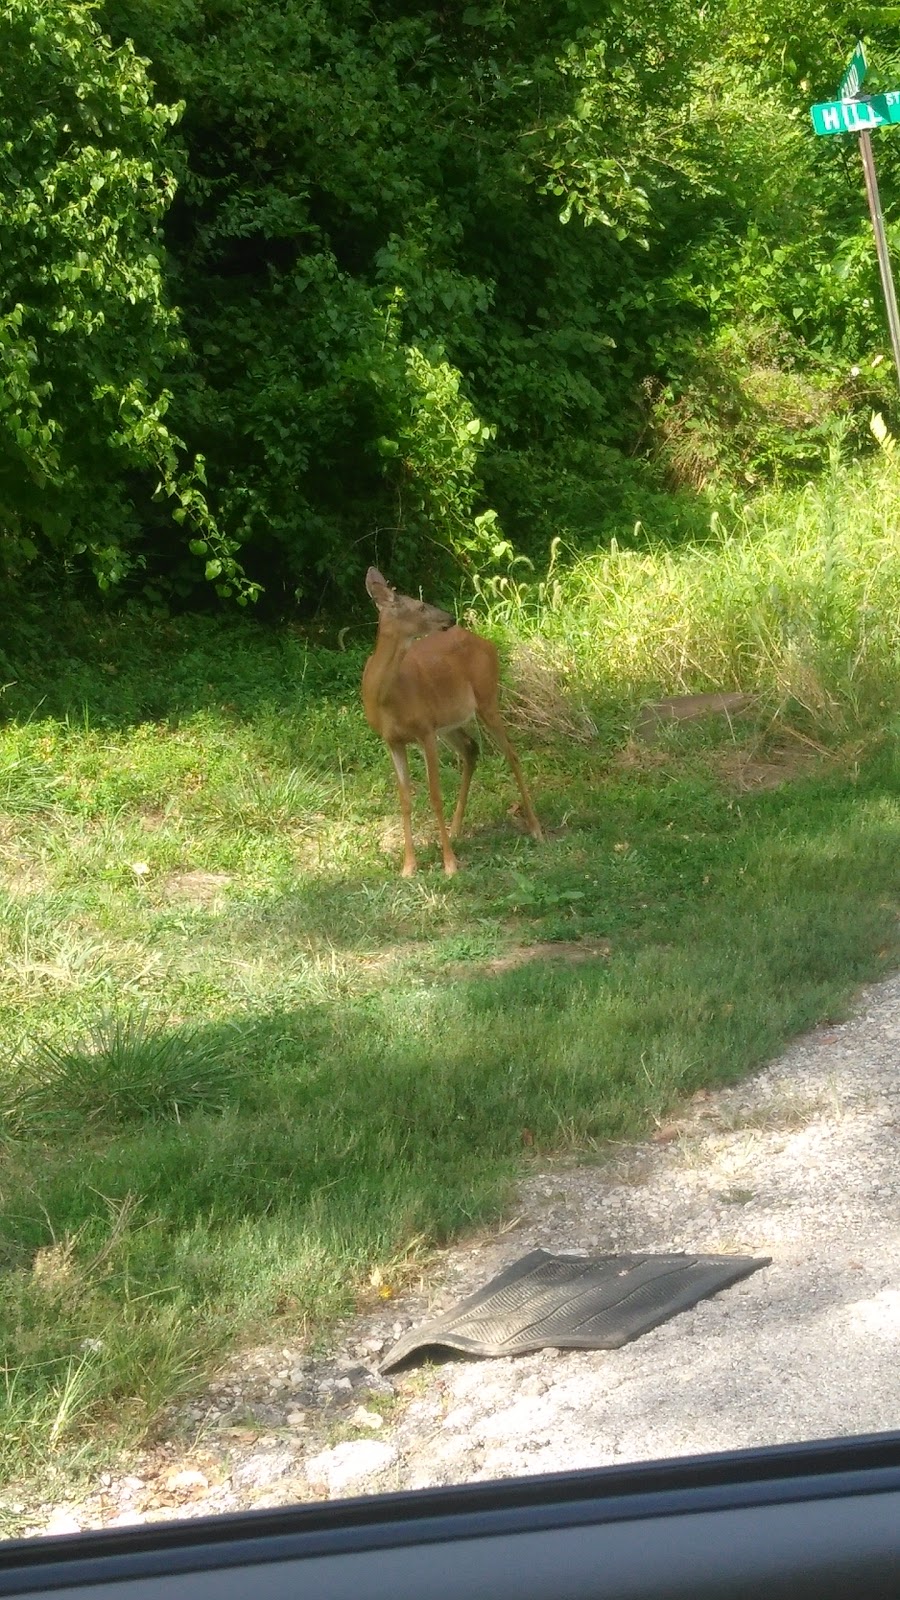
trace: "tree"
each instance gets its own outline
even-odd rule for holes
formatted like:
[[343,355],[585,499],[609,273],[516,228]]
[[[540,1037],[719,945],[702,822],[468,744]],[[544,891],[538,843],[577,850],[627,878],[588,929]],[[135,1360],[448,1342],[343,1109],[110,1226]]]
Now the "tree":
[[[127,41],[115,49],[97,25],[94,6],[63,0],[3,0],[0,4],[0,185],[6,201],[0,214],[0,371],[0,555],[8,577],[48,550],[66,562],[86,558],[102,588],[117,583],[131,567],[145,562],[146,504],[155,493],[191,530],[212,578],[247,595],[230,543],[218,534],[202,493],[202,461],[184,468],[181,443],[165,422],[171,396],[164,377],[185,352],[176,312],[167,301],[160,224],[176,187],[166,140],[181,107],[156,103],[145,65]],[[172,529],[171,515],[158,514],[160,524]]]

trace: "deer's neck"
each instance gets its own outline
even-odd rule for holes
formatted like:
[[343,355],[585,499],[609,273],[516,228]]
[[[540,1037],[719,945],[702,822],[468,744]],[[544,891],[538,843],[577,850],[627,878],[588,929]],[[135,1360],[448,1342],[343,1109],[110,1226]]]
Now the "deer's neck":
[[381,706],[390,699],[393,684],[403,660],[414,640],[411,638],[388,632],[382,628],[378,631],[375,648],[367,667],[365,675],[374,700]]

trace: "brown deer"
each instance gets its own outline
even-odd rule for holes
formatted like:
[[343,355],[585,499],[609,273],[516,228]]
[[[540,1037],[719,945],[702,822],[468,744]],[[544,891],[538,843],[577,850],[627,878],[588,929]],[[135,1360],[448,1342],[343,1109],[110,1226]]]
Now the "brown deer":
[[[455,624],[451,616],[439,608],[393,591],[377,569],[370,567],[365,584],[379,614],[376,646],[363,672],[362,694],[366,720],[388,745],[397,775],[404,836],[404,877],[417,871],[411,827],[411,786],[406,751],[409,743],[419,743],[425,756],[431,801],[437,822],[445,873],[452,876],[459,866],[451,842],[459,833],[480,747],[463,728],[475,715],[498,743],[517,781],[530,834],[539,841],[544,837],[516,754],[498,709],[499,667],[497,651],[490,641]],[[452,745],[462,760],[461,786],[449,833],[445,823],[441,796],[437,742],[438,735]]]

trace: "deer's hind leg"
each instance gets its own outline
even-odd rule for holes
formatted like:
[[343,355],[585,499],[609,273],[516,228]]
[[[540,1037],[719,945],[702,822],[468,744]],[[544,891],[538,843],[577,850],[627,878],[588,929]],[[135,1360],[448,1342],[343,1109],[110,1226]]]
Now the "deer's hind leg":
[[458,797],[449,831],[451,840],[456,839],[462,827],[471,781],[479,756],[479,747],[475,739],[461,728],[442,731],[441,737],[457,751],[462,763],[462,774]]
[[496,696],[484,701],[478,705],[478,718],[489,731],[501,749],[511,769],[521,796],[524,814],[532,837],[540,842],[544,836],[540,823],[534,810],[530,795],[517,755],[511,742],[497,704]]

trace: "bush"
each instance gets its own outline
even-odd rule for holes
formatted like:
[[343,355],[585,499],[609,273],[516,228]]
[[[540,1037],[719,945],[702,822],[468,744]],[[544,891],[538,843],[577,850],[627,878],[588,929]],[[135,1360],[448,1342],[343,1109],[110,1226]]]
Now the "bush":
[[[0,581],[14,579],[39,555],[60,564],[84,560],[105,589],[148,562],[146,540],[152,495],[174,506],[174,517],[198,534],[209,577],[246,597],[230,542],[220,537],[202,492],[203,462],[184,466],[181,443],[165,422],[171,396],[163,380],[184,347],[166,291],[159,224],[175,190],[166,137],[181,107],[156,103],[146,68],[128,41],[116,49],[100,32],[90,6],[66,0],[1,0],[0,53],[16,92],[0,101],[0,188],[9,197],[0,226],[0,373]],[[172,512],[157,515],[157,538],[172,540]]]

